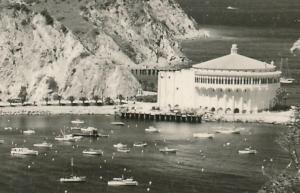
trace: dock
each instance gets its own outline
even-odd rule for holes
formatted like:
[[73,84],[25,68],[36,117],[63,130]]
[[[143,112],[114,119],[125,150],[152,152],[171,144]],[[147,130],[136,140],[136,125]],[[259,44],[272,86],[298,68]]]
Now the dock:
[[124,119],[146,120],[155,121],[161,121],[178,122],[197,123],[201,123],[202,119],[202,115],[186,114],[167,113],[152,113],[134,112],[121,112],[121,118]]

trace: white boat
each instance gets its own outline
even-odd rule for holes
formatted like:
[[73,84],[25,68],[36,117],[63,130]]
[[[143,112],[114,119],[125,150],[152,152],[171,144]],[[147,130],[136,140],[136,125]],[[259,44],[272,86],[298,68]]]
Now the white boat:
[[72,127],[69,129],[74,130],[81,130],[81,128],[79,127]]
[[27,149],[29,148],[12,148],[11,151],[11,155],[38,155],[38,151]]
[[112,125],[124,126],[125,124],[126,123],[120,122],[111,122]]
[[126,144],[118,143],[119,144],[114,144],[113,147],[118,148],[127,148],[127,145]]
[[103,151],[99,149],[94,149],[90,148],[90,149],[83,150],[82,154],[83,152],[83,154],[92,155],[103,155]]
[[65,183],[73,183],[86,182],[86,177],[84,176],[69,176],[71,177],[60,178],[60,182]]
[[144,147],[148,145],[146,142],[137,142],[132,145],[135,147]]
[[23,135],[24,134],[28,135],[35,134],[35,131],[33,130],[29,130],[31,129],[23,131]]
[[5,127],[4,130],[9,131],[13,130],[13,128],[11,127]]
[[123,179],[125,178],[113,178],[113,180],[112,181],[108,181],[108,186],[138,186],[138,182],[134,180],[131,178]]
[[55,137],[55,140],[59,141],[63,141],[74,142],[78,141],[83,137],[79,136],[74,136],[71,134],[67,134],[69,135],[63,135]]
[[239,8],[235,7],[229,6],[225,9],[232,10],[237,10]]
[[212,139],[214,136],[214,134],[206,133],[194,133],[193,136],[195,138],[207,138]]
[[83,124],[84,122],[84,121],[77,119],[76,120],[72,120],[71,123],[76,124]]
[[216,133],[227,134],[240,134],[240,129],[232,129],[228,130],[216,130]]
[[160,131],[160,130],[152,126],[150,126],[150,127],[145,129],[145,132],[152,133],[159,133]]
[[291,78],[290,71],[288,64],[288,58],[286,58],[286,70],[283,69],[283,59],[281,59],[280,71],[282,72],[282,77],[280,79],[280,83],[283,84],[291,84],[296,80],[293,78]]
[[0,144],[3,144],[5,141],[2,139],[0,139]]
[[88,128],[83,128],[79,129],[82,131],[80,132],[87,133],[91,133],[98,130],[96,129],[98,128],[90,127],[86,127]]
[[257,150],[252,149],[249,147],[247,148],[246,148],[243,150],[238,150],[238,153],[241,154],[256,154],[257,152]]
[[280,83],[283,84],[292,84],[295,80],[296,79],[292,78],[281,77],[280,79]]
[[32,146],[37,147],[50,148],[53,146],[51,143],[48,143],[44,141],[45,142],[35,144]]
[[161,152],[164,153],[176,153],[177,151],[177,149],[175,149],[166,147],[158,150]]
[[77,176],[73,175],[73,169],[74,165],[73,158],[71,158],[71,166],[72,172],[70,176],[70,177],[59,178],[61,179],[59,181],[63,183],[73,183],[86,182],[86,176]]
[[117,151],[123,153],[129,153],[130,151],[130,149],[126,147],[122,147],[124,148],[117,148]]

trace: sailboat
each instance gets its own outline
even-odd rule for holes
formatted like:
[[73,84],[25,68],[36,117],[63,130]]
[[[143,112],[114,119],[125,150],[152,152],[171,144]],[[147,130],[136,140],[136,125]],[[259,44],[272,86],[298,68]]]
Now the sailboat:
[[290,72],[288,64],[288,60],[286,57],[286,70],[284,73],[283,66],[283,59],[281,59],[281,63],[280,70],[282,73],[282,77],[280,79],[280,83],[283,84],[290,84],[294,82],[295,80],[296,79],[292,78],[291,79]]
[[72,172],[70,176],[71,177],[60,178],[60,180],[59,181],[63,183],[73,183],[86,182],[86,176],[77,176],[73,174],[73,170],[74,162],[72,157],[71,160],[71,164]]

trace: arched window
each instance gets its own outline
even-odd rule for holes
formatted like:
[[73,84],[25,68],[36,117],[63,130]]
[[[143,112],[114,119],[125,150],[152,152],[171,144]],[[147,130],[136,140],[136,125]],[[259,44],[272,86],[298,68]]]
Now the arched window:
[[239,113],[241,111],[237,108],[235,108],[234,111],[234,113]]

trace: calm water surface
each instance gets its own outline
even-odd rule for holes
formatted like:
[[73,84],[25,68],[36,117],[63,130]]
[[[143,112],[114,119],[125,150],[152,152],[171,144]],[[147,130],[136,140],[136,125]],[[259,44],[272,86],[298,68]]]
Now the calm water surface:
[[[68,191],[74,193],[118,192],[123,193],[147,192],[147,188],[150,187],[150,192],[165,193],[169,192],[188,193],[193,192],[214,193],[232,193],[255,192],[263,185],[267,178],[262,175],[261,167],[263,160],[273,158],[273,167],[279,170],[288,164],[287,154],[274,142],[277,136],[285,129],[281,126],[258,124],[207,123],[195,124],[160,122],[146,122],[126,121],[123,127],[110,125],[110,121],[114,120],[114,116],[8,116],[0,118],[0,138],[5,138],[5,144],[0,145],[0,175],[1,193],[52,193]],[[68,129],[71,125],[70,121],[78,117],[86,122],[83,126],[96,126],[100,132],[111,135],[109,138],[96,140],[85,139],[75,143],[62,143],[54,141],[54,137],[59,134],[61,128],[66,127],[66,132],[72,132]],[[14,142],[20,147],[33,148],[34,143],[41,142],[45,139],[54,144],[53,148],[46,150],[39,149],[40,153],[37,157],[18,158],[10,156],[10,150]],[[212,132],[218,129],[229,129],[235,127],[241,127],[245,128],[240,135],[226,134],[218,134],[213,140],[205,139],[196,140],[191,137],[194,132]],[[114,177],[119,177],[123,174],[128,177],[132,176],[141,184],[136,187],[108,187],[106,182]],[[71,174],[70,160],[73,156],[75,165],[74,174],[87,176],[87,182],[82,184],[61,184],[58,179]],[[104,156],[82,156],[82,150],[89,147],[100,148],[104,151]],[[127,143],[131,149],[131,153],[118,153],[112,146],[118,142]],[[238,155],[237,151],[250,145],[259,151],[257,155]],[[159,153],[158,149],[166,146],[179,149],[176,155],[164,155]],[[151,125],[161,129],[160,134],[146,134],[144,129]],[[150,145],[144,148],[143,153],[141,148],[133,148],[132,144],[137,141],[145,141]],[[21,129],[36,129],[36,134],[28,136],[21,134]],[[3,130],[7,126],[11,126],[15,129],[11,131]],[[152,186],[148,185],[148,181],[152,181]],[[229,141],[229,146],[223,147]]]

